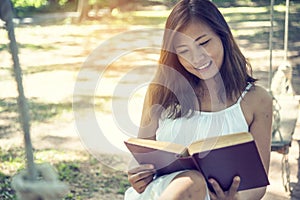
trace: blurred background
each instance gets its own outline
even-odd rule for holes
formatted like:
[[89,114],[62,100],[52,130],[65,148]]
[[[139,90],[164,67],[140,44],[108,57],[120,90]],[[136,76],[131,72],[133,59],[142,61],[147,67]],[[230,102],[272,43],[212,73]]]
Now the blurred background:
[[[56,168],[59,175],[59,179],[70,186],[70,190],[64,199],[89,200],[123,199],[123,193],[129,185],[125,171],[128,161],[128,154],[122,155],[112,152],[105,152],[100,141],[98,148],[89,146],[82,133],[78,129],[74,115],[73,106],[83,108],[92,105],[97,119],[106,136],[117,149],[123,151],[122,140],[130,135],[122,131],[122,127],[118,127],[112,116],[118,114],[121,120],[123,114],[113,110],[112,104],[118,101],[128,107],[129,116],[133,124],[138,126],[146,87],[145,81],[153,76],[159,54],[158,48],[160,44],[165,21],[176,0],[12,0],[14,7],[14,21],[20,61],[24,79],[24,87],[30,110],[31,135],[36,163],[48,162]],[[10,184],[13,176],[26,166],[22,130],[18,122],[17,91],[12,68],[12,61],[9,49],[9,42],[4,22],[0,20],[0,172],[0,200],[16,199],[16,195]],[[270,21],[270,2],[265,0],[213,0],[218,6],[228,22],[241,49],[252,65],[254,76],[260,79],[257,83],[268,89],[268,79],[270,75],[270,59],[269,43]],[[291,64],[292,84],[296,96],[300,94],[300,36],[300,0],[290,0],[289,17],[288,60]],[[272,75],[283,61],[284,55],[284,39],[285,1],[274,0],[274,25],[272,65]],[[271,186],[265,199],[291,199],[290,194],[283,188],[281,175],[282,154],[272,152],[270,177]],[[289,155],[291,182],[297,183],[298,163],[298,143],[293,141]],[[118,85],[140,85],[128,98],[113,92]],[[101,76],[99,83],[90,87],[89,83],[94,81],[92,73]],[[77,83],[86,84],[88,88],[75,89]],[[121,49],[127,52],[114,57],[110,57]],[[141,49],[136,48],[137,41],[141,41]],[[297,121],[295,132],[299,132]],[[78,78],[84,69],[84,74]]]

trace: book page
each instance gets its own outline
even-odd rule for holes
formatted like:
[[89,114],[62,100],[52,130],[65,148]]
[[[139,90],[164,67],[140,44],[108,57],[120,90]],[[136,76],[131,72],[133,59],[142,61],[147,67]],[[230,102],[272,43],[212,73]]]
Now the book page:
[[253,141],[253,137],[251,133],[245,132],[241,132],[243,133],[238,133],[221,136],[214,137],[208,138],[204,140],[201,140],[193,142],[188,148],[189,154],[191,155],[195,153],[209,151],[215,149],[217,149],[222,148],[227,146],[231,146],[248,142]]
[[138,146],[150,148],[164,151],[178,154],[182,154],[187,151],[185,146],[182,145],[169,142],[159,141],[151,140],[147,139],[135,138],[131,138],[127,140],[127,143],[133,144]]

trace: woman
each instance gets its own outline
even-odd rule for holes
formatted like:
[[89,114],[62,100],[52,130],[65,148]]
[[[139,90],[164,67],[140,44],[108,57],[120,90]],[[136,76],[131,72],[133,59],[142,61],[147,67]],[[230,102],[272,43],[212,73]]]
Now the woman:
[[[193,141],[221,134],[222,135],[240,132],[249,132],[253,135],[261,156],[266,172],[268,172],[270,157],[271,129],[272,117],[272,99],[268,92],[255,84],[256,79],[251,76],[251,67],[239,49],[224,18],[215,5],[207,0],[180,0],[175,6],[167,20],[165,30],[159,65],[155,78],[148,88],[138,137],[155,140],[167,141],[187,145]],[[153,165],[141,165],[128,171],[128,179],[132,186],[125,193],[125,200],[144,199],[178,200],[187,199],[213,199],[249,199],[253,200],[262,198],[265,192],[265,187],[242,191],[237,191],[240,181],[240,177],[234,177],[229,191],[223,191],[216,180],[210,179],[209,181],[215,192],[209,191],[205,180],[200,172],[191,170],[180,171],[160,177],[155,177],[155,170]]]

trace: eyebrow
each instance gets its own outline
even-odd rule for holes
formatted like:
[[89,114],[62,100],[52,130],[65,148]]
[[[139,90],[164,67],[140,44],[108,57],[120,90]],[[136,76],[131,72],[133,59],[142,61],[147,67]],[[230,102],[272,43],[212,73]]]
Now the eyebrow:
[[194,40],[195,42],[206,36],[206,34],[204,34],[198,37]]

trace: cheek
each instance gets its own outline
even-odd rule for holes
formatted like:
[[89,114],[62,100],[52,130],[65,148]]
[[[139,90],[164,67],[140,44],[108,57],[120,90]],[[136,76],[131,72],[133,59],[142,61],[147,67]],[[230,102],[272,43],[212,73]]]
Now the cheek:
[[215,52],[215,56],[214,54],[217,63],[219,68],[220,66],[221,68],[222,63],[223,65],[224,54],[224,50],[221,40],[220,40],[216,48],[218,50]]
[[219,56],[218,61],[218,65],[221,65],[219,66],[220,68],[223,63],[224,57],[224,53],[223,48],[220,48]]
[[192,65],[185,59],[179,56],[178,59],[180,63],[183,67],[184,69],[190,73],[194,73],[194,69]]
[[223,47],[217,47],[219,48],[215,48],[215,49],[210,51],[211,53],[209,55],[214,61],[217,66],[218,67],[220,68],[223,62],[224,56],[224,54]]
[[180,56],[178,56],[178,59],[181,64],[182,66],[183,64],[183,67],[187,69],[188,68],[190,67],[190,63],[184,58]]

